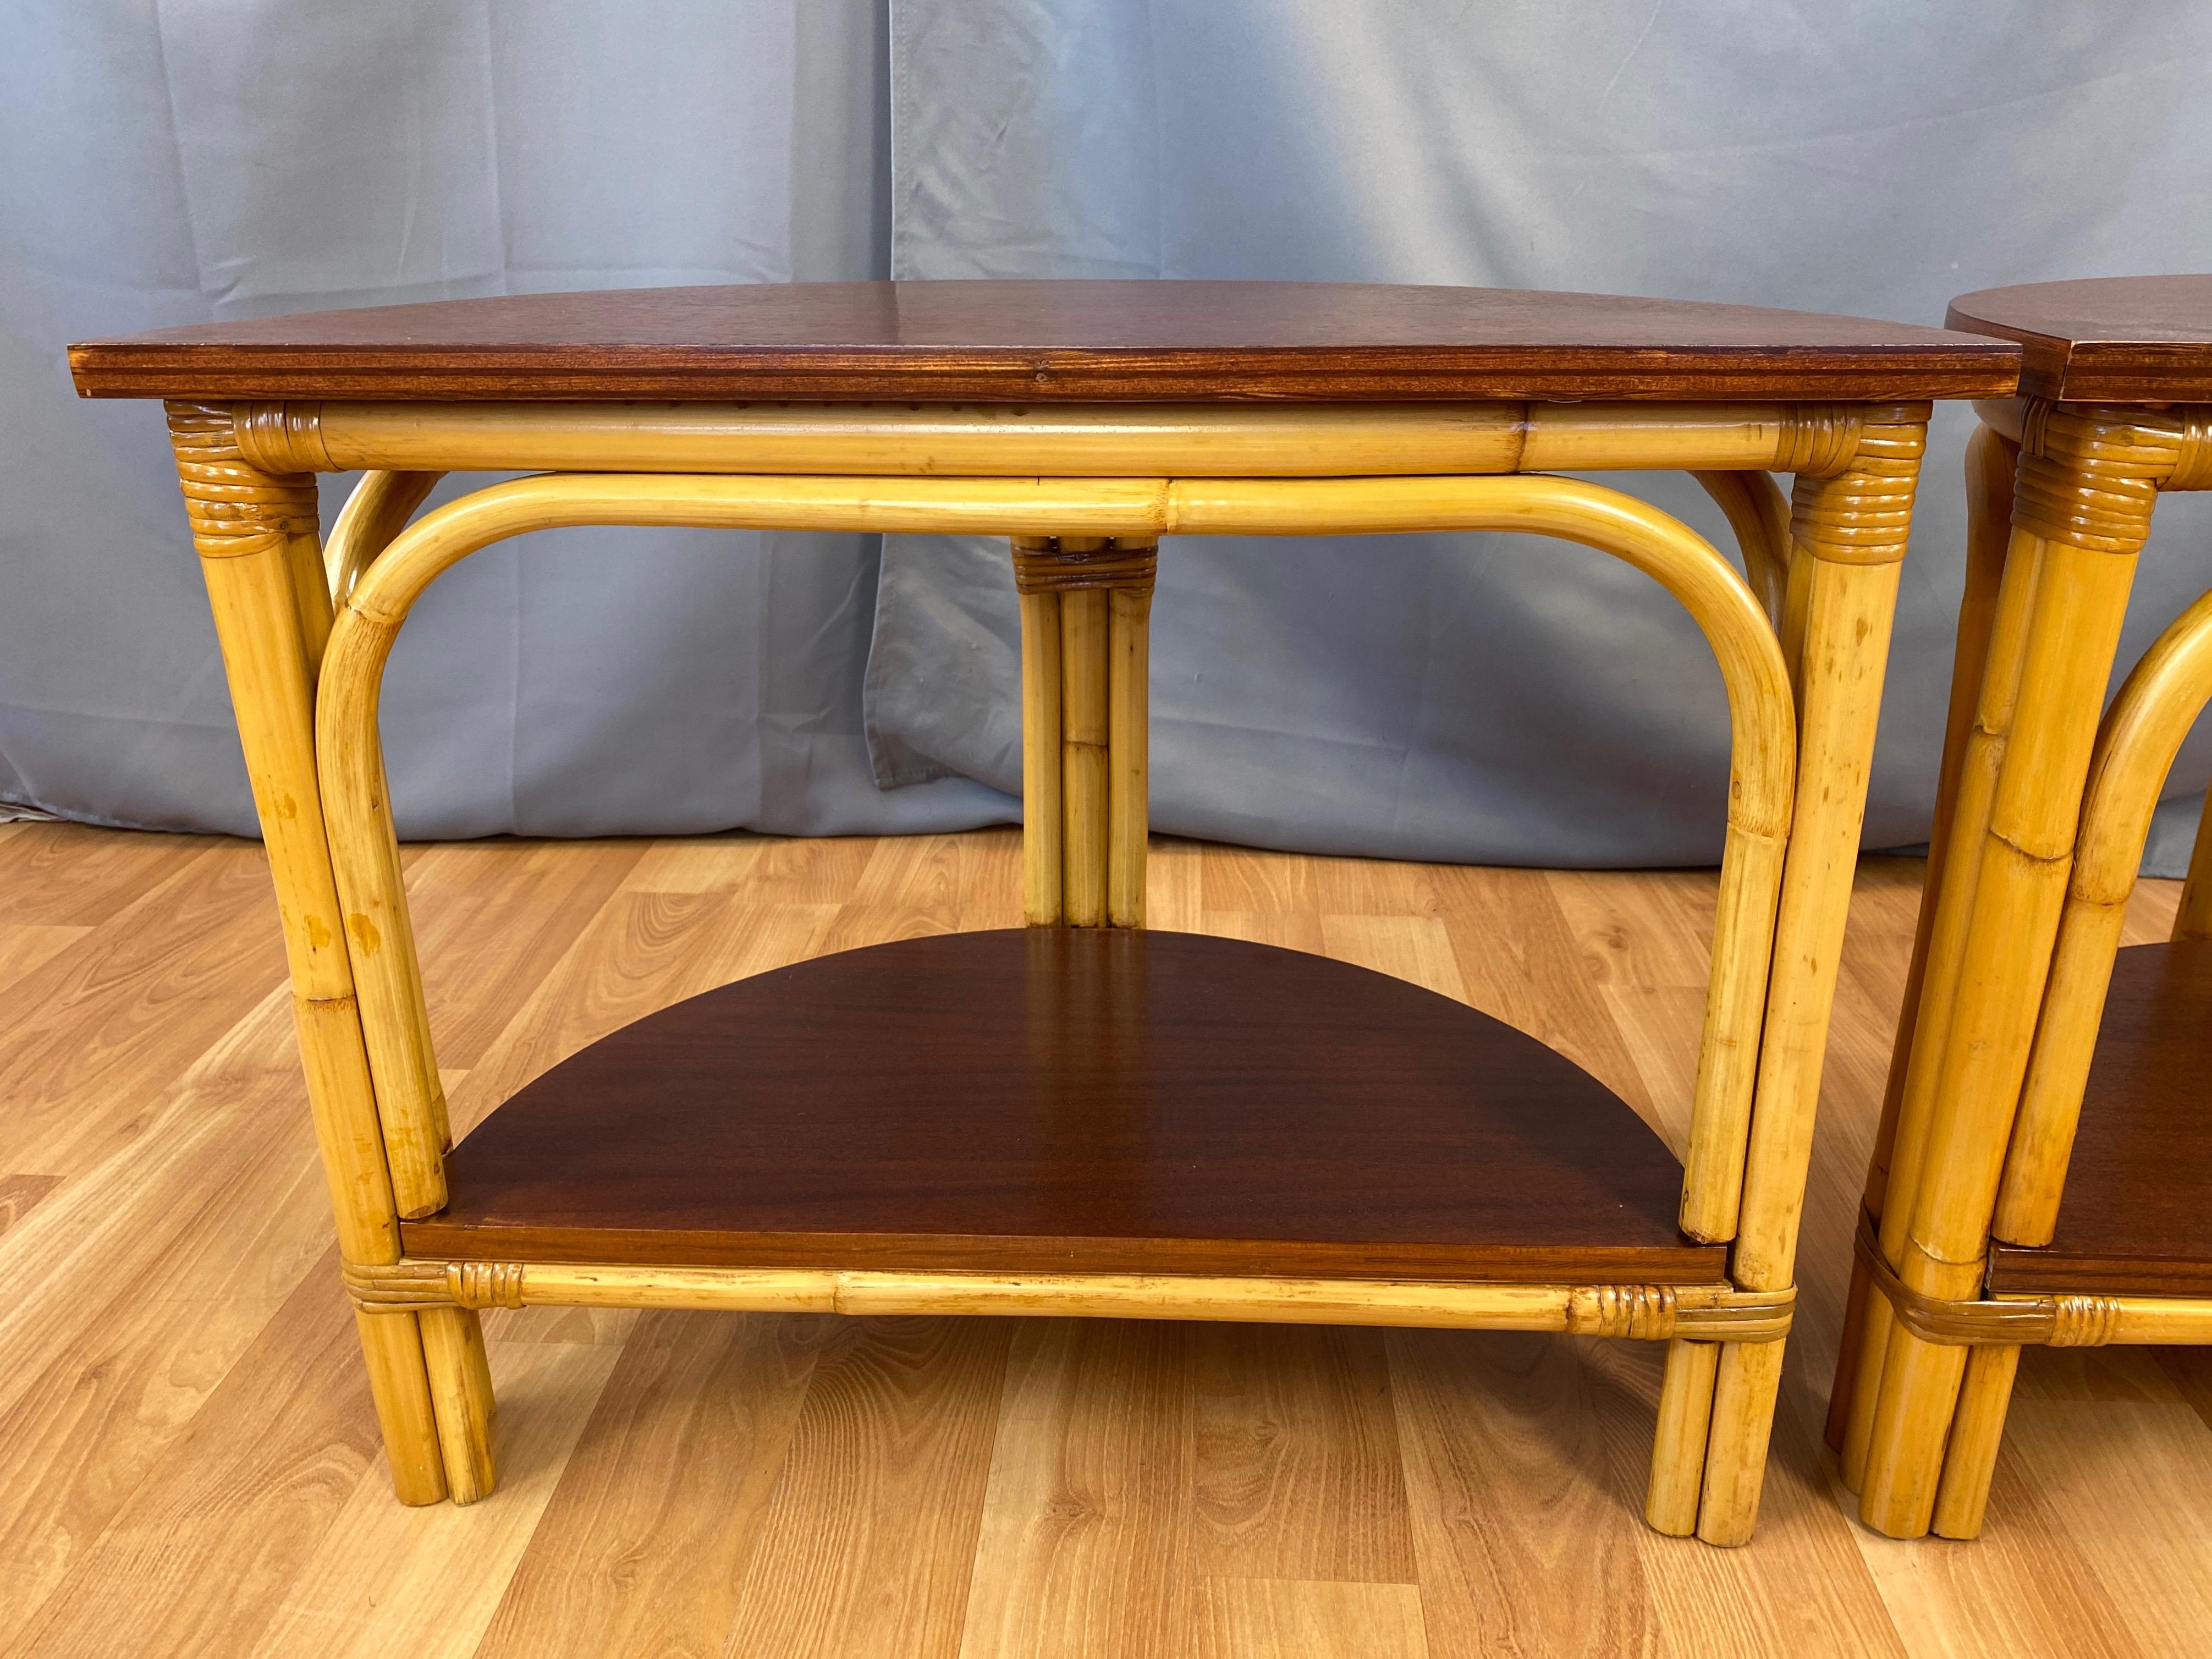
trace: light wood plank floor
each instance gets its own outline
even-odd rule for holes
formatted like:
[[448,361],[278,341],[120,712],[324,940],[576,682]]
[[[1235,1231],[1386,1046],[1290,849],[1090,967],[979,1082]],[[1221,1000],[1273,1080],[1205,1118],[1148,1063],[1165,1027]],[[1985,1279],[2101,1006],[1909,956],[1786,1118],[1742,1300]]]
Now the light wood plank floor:
[[[49,1655],[1234,1655],[2200,1654],[2212,1650],[2212,1372],[2196,1351],[2030,1351],[1983,1541],[1891,1544],[1855,1525],[1818,1443],[1855,1210],[1909,947],[1919,865],[1869,860],[1855,902],[1804,1235],[1803,1288],[1759,1541],[1736,1553],[1653,1535],[1638,1516],[1659,1372],[1655,1346],[1524,1335],[1082,1322],[507,1311],[486,1318],[502,1401],[502,1489],[477,1508],[404,1510],[390,1498],[342,1297],[290,1034],[274,910],[257,847],[237,842],[16,823],[0,830],[0,1653]],[[806,955],[914,933],[1018,922],[1015,835],[899,840],[488,842],[410,848],[410,878],[457,1128],[596,1036],[689,994]],[[1467,1000],[1552,1042],[1622,1094],[1680,1146],[1715,882],[1707,873],[1592,874],[1396,865],[1161,842],[1152,867],[1156,925],[1255,938],[1368,964]],[[2176,902],[2172,884],[2146,884],[2136,936],[2157,937]]]

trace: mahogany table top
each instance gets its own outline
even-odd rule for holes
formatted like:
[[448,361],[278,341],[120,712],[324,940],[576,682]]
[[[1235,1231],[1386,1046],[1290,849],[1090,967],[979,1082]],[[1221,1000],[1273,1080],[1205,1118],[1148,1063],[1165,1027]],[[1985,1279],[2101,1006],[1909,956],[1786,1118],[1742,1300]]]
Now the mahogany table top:
[[2086,279],[1992,289],[1963,295],[1952,301],[1948,321],[1954,327],[2019,341],[2025,351],[2021,392],[2027,395],[2067,401],[2212,402],[2212,274]]
[[80,343],[70,350],[77,389],[87,397],[502,401],[579,400],[1079,401],[1779,398],[1882,402],[2010,395],[2021,349],[2009,342],[1903,324],[1731,305],[1565,293],[1394,285],[1191,281],[948,281],[696,287],[478,298],[218,323]]

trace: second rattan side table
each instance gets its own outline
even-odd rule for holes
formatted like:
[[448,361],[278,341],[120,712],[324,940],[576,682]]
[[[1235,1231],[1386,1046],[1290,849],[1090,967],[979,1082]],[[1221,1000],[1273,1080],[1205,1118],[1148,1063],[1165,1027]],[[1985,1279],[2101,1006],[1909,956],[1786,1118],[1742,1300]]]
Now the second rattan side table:
[[2025,348],[2021,399],[1986,404],[1968,465],[1971,552],[1927,889],[1875,1154],[1828,1430],[1867,1523],[1895,1537],[1979,1533],[2021,1346],[2212,1342],[2212,1117],[2203,1110],[2212,977],[2212,842],[2202,837],[2171,945],[2116,951],[2154,806],[2181,741],[2212,691],[2212,613],[2202,600],[2159,641],[2100,723],[2136,564],[2161,491],[2212,489],[2212,276],[2063,282],[1969,294],[1953,303],[1953,325],[2020,340]]

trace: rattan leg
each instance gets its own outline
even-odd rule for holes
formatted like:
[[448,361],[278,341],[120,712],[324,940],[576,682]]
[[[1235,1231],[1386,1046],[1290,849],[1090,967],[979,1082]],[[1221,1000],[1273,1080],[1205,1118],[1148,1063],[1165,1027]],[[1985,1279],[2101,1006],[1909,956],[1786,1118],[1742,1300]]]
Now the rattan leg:
[[372,1396],[397,1496],[404,1504],[422,1505],[439,1503],[449,1496],[445,1466],[428,1376],[419,1314],[356,1311],[356,1322],[369,1380]]
[[1944,1537],[1963,1540],[1979,1535],[2021,1350],[2013,1346],[1983,1346],[1971,1349],[1960,1388],[1932,1516],[1932,1530]]
[[[2089,759],[2132,578],[2160,477],[2173,465],[2179,441],[2116,414],[2069,408],[2032,415],[2017,473],[2006,588],[2014,586],[2013,565],[2037,568],[2014,696],[2005,698],[1994,667],[1984,692],[1984,720],[2011,734],[2002,745],[1983,837],[1974,845],[1954,826],[1956,869],[1940,902],[1948,913],[1968,859],[1975,868],[1952,970],[1955,987],[1941,1049],[1913,1056],[1911,1074],[1933,1084],[1909,1200],[1903,1176],[1915,1118],[1911,1088],[1900,1121],[1881,1243],[1906,1287],[1923,1296],[1961,1300],[1978,1288],[2001,1175],[2057,929]],[[1888,1536],[1920,1536],[1931,1522],[1966,1354],[1893,1328],[1886,1345],[1861,1493],[1861,1517]],[[2001,595],[1998,634],[2008,625]]]
[[1775,1341],[1723,1344],[1717,1372],[1711,1426],[1696,1535],[1707,1543],[1731,1547],[1748,1543],[1755,1529],[1785,1344]]
[[1054,926],[1063,919],[1061,829],[1060,663],[1060,596],[1054,592],[1020,594],[1023,706],[1024,920],[1028,926]]
[[[1870,412],[1856,454],[1841,477],[1797,479],[1793,506],[1793,585],[1799,707],[1799,785],[1784,872],[1739,1231],[1732,1250],[1731,1275],[1742,1288],[1774,1289],[1791,1283],[1823,1055],[1856,857],[1899,573],[1924,441],[1924,409]],[[1782,1354],[1779,1345],[1732,1345],[1721,1355],[1698,1535],[1717,1544],[1746,1542],[1754,1523]]]
[[[2017,447],[1985,425],[1971,440],[1965,467],[1969,514],[1966,570],[1954,645],[1954,672],[1921,904],[1882,1114],[1868,1177],[1866,1209],[1878,1224],[1883,1213],[1892,1154],[1927,974],[1928,959],[1965,767],[1990,656],[2010,524],[2010,505]],[[1870,1368],[1867,1389],[1876,1386],[1888,1324],[1887,1306],[1875,1306],[1865,1269],[1855,1261],[1826,1429],[1826,1442],[1840,1452],[1846,1450],[1863,1365]],[[1871,1410],[1860,1414],[1852,1454],[1844,1458],[1846,1479],[1855,1491],[1862,1473]],[[1950,980],[1940,975],[1938,999],[1948,1007]],[[1984,819],[1978,817],[1972,839],[1978,842]]]
[[1108,865],[1108,921],[1117,928],[1144,926],[1148,832],[1148,705],[1150,587],[1111,589],[1109,641],[1109,760]]
[[425,1309],[418,1316],[447,1484],[455,1504],[470,1504],[490,1495],[496,1480],[490,1442],[495,1407],[479,1315],[472,1309],[438,1307]]
[[1157,544],[1143,538],[1021,536],[1012,538],[1023,629],[1025,917],[1030,925],[1135,927],[1143,926],[1147,839],[1149,615]]
[[1064,900],[1068,923],[1077,927],[1099,927],[1107,921],[1108,853],[1110,780],[1109,665],[1109,594],[1102,589],[1084,589],[1060,594]]
[[[325,836],[313,747],[312,665],[329,630],[330,607],[313,550],[316,493],[311,475],[267,475],[246,465],[240,454],[228,409],[172,406],[171,429],[280,908],[295,994],[295,1024],[342,1254],[350,1263],[381,1265],[398,1260],[398,1218],[340,923],[340,911]],[[397,1493],[406,1504],[433,1504],[447,1495],[415,1315],[362,1316],[358,1327]]]
[[1669,1535],[1687,1536],[1696,1533],[1717,1375],[1723,1345],[1675,1338],[1669,1342],[1659,1408],[1659,1420],[1646,1498],[1646,1519],[1655,1529]]

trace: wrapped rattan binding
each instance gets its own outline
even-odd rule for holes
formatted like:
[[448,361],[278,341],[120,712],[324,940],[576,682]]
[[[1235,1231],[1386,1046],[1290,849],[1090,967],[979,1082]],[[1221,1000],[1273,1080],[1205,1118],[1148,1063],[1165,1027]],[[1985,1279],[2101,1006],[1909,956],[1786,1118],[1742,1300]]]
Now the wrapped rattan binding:
[[1126,538],[1014,537],[1013,556],[1018,591],[1024,595],[1092,589],[1121,589],[1150,592],[1156,577],[1158,542]]

